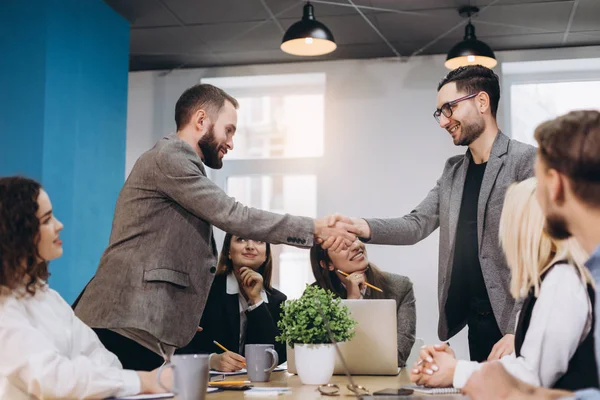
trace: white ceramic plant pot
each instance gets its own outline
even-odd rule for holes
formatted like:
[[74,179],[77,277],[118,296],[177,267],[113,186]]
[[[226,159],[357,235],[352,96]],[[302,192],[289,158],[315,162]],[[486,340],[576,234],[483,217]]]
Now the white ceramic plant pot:
[[297,373],[302,383],[308,385],[319,385],[328,383],[333,375],[335,365],[336,353],[335,348],[333,344],[294,344],[294,352],[295,364]]

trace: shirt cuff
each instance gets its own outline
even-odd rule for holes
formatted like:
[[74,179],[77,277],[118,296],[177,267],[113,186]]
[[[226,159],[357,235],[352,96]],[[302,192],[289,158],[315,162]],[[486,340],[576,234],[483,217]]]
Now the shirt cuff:
[[264,303],[264,300],[260,300],[260,301],[252,305],[251,305],[247,308],[247,312],[253,311],[253,310],[257,308]]
[[472,374],[474,372],[480,368],[479,363],[475,362],[467,361],[463,360],[459,360],[456,365],[453,380],[453,385],[455,388],[460,389],[464,387]]
[[573,396],[568,399],[585,400],[599,400],[600,398],[600,390],[599,390],[595,388],[589,388],[591,389],[587,389],[576,391]]
[[137,372],[132,370],[123,370],[122,372],[123,388],[118,395],[119,397],[139,394],[141,391],[141,383],[140,378]]

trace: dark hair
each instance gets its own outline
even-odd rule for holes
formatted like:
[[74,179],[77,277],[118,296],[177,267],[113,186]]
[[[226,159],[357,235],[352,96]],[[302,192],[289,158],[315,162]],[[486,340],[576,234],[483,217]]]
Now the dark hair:
[[38,204],[37,200],[41,190],[41,185],[36,181],[22,177],[6,177],[0,179],[0,287],[12,291],[25,285],[26,291],[33,296],[36,291],[49,276],[47,261],[41,261],[38,253],[37,244],[40,223],[36,214],[38,210]]
[[538,155],[547,167],[554,169],[568,177],[572,185],[574,193],[579,199],[592,206],[600,206],[600,112],[593,110],[572,111],[572,112],[541,124],[536,128],[534,136],[538,143]]
[[[222,249],[218,260],[217,273],[218,275],[231,273],[233,269],[232,261],[229,257],[231,242],[233,236],[231,233],[227,233],[224,240]],[[273,264],[270,246],[270,243],[266,243],[266,260],[256,271],[261,274],[263,278],[263,286],[268,291],[272,290],[271,281]]]
[[[323,249],[320,245],[314,244],[310,251],[310,258],[313,274],[316,280],[316,284],[322,288],[329,290],[341,298],[347,299],[347,292],[340,279],[338,274],[335,270],[331,271],[326,267],[324,269],[321,265],[321,261],[327,266],[332,263],[327,251]],[[381,271],[374,265],[370,263],[365,273],[366,280],[371,284],[382,289],[383,293],[372,290],[370,298],[381,299],[387,298],[385,295],[390,292],[387,280]]]
[[470,65],[457,68],[449,72],[438,85],[438,91],[448,83],[455,82],[457,91],[469,94],[480,92],[482,91],[487,93],[490,99],[491,116],[496,117],[498,107],[500,99],[500,88],[498,76],[490,69],[481,65]]
[[200,109],[203,109],[210,115],[211,119],[215,119],[217,114],[225,104],[225,100],[231,102],[236,109],[239,107],[238,101],[221,89],[209,84],[197,84],[184,92],[177,101],[175,109],[175,119],[177,130],[180,130],[190,122],[192,115]]

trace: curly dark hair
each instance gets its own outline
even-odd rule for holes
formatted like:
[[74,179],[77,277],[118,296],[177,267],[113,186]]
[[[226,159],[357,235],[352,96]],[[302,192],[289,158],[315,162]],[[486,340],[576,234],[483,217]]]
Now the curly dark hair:
[[37,238],[40,223],[36,215],[38,208],[37,200],[42,186],[36,181],[23,177],[6,177],[0,179],[0,287],[12,291],[25,285],[27,293],[34,295],[36,291],[41,285],[41,281],[46,281],[49,276],[47,261],[40,261],[37,248]]

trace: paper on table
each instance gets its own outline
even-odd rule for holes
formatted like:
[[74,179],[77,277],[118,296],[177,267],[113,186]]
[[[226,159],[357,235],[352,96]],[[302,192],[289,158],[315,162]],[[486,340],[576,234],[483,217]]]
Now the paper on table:
[[[115,398],[110,398],[110,400],[146,400],[165,399],[174,397],[174,393],[165,393],[161,394],[144,394],[128,396]],[[207,387],[207,393],[216,392],[214,391],[219,391],[219,388]]]
[[[247,374],[247,370],[245,369],[240,369],[242,370],[231,372],[223,372],[210,370],[210,375],[219,375],[230,376],[243,375]],[[287,371],[287,367],[282,364],[274,369],[273,372]]]
[[281,392],[285,391],[289,391],[291,389],[288,387],[253,387],[249,389],[249,391],[258,392],[281,391]]
[[164,393],[162,394],[144,394],[128,396],[115,398],[110,398],[110,400],[147,400],[160,399],[173,398],[175,394],[171,393]]

